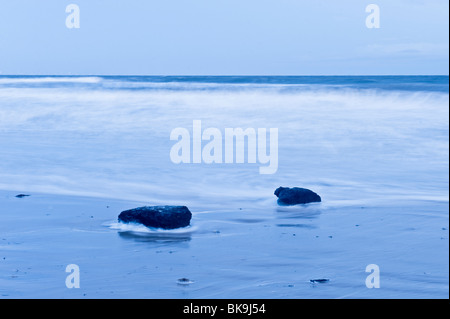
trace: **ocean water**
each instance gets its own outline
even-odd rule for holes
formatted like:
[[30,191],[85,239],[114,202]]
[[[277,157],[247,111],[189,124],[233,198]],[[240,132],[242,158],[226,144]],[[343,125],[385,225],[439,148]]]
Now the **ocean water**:
[[[0,77],[0,121],[2,156],[0,171],[0,188],[50,193],[108,197],[141,200],[174,199],[173,193],[183,201],[198,197],[233,197],[258,199],[272,192],[274,186],[300,184],[318,189],[327,188],[327,200],[360,200],[363,196],[351,196],[345,188],[352,187],[369,198],[389,196],[446,199],[448,189],[448,77]],[[182,127],[192,131],[193,120],[202,120],[202,128],[215,127],[222,131],[226,128],[279,128],[279,167],[276,174],[263,176],[258,173],[259,165],[201,164],[174,164],[170,158],[170,149],[176,142],[169,140],[173,128]],[[335,185],[343,185],[345,196],[339,190]]]
[[[110,275],[108,289],[123,297],[200,298],[204,297],[267,298],[366,298],[429,297],[448,298],[449,130],[449,76],[194,77],[72,76],[0,76],[0,186],[8,213],[3,207],[3,236],[14,238],[19,242],[36,241],[20,224],[20,220],[8,217],[16,200],[13,195],[20,192],[33,195],[23,200],[36,207],[49,207],[53,195],[63,203],[66,223],[58,222],[56,229],[65,229],[75,223],[74,241],[92,236],[91,245],[116,257],[98,263],[85,261],[91,270],[103,263],[114,262],[118,267]],[[193,120],[201,120],[203,130],[212,127],[224,132],[225,128],[278,128],[278,168],[275,174],[261,175],[259,171],[260,164],[173,163],[169,153],[175,141],[170,140],[171,130],[185,127],[192,135]],[[192,229],[176,234],[155,233],[130,229],[115,223],[119,210],[141,205],[186,204],[193,213]],[[323,203],[280,208],[273,193],[278,186],[307,187],[321,195]],[[168,269],[151,280],[157,286],[149,290],[141,281],[149,276],[144,269],[119,258],[124,240],[140,253],[126,257],[142,266],[147,262],[144,253],[152,252],[152,266]],[[78,198],[90,213],[89,203],[94,200],[104,203],[98,223],[85,228],[70,212]],[[367,289],[364,282],[366,265],[375,263],[381,268],[381,289]],[[10,288],[4,295],[32,297],[39,296],[39,291],[19,289],[8,275],[3,275]],[[187,277],[180,269],[189,269],[194,284],[179,288],[169,268],[180,270],[179,277]],[[105,297],[105,290],[99,290],[100,282],[94,281],[87,297]],[[308,282],[316,277],[329,277],[331,282],[315,287]],[[142,277],[122,279],[121,274],[141,268]],[[49,289],[48,297],[71,296],[66,290]],[[57,251],[65,248],[50,247],[55,238],[44,235],[41,244]],[[155,251],[179,251],[180,259],[170,259],[172,254],[156,254]],[[116,246],[109,247],[108,236],[114,236]],[[20,265],[3,267],[5,273]],[[30,245],[27,251],[33,257],[35,253]],[[105,210],[106,204],[118,210]],[[53,278],[50,273],[41,276]]]

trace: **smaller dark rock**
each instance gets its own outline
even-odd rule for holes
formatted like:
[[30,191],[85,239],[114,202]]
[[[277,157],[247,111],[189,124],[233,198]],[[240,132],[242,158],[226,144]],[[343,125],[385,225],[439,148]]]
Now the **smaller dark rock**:
[[178,279],[178,282],[189,282],[191,281],[187,278],[182,278]]
[[291,188],[285,187],[280,187],[275,190],[274,194],[278,197],[278,205],[291,205],[304,204],[314,202],[321,202],[321,197],[314,192],[308,189],[295,187]]
[[177,280],[177,283],[180,285],[188,285],[193,283],[194,282],[187,278],[181,278]]
[[168,229],[174,229],[189,226],[192,215],[188,208],[185,206],[147,206],[121,212],[118,218],[120,222],[128,223],[133,222],[142,224],[148,227]]
[[14,197],[18,198],[22,198],[30,196],[31,195],[23,194],[19,194]]
[[329,279],[313,279],[309,281],[312,283],[326,283],[330,281]]

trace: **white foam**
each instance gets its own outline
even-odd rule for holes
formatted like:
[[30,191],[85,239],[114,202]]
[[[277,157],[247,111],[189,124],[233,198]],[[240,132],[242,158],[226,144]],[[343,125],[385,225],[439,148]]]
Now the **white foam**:
[[[249,90],[214,90],[198,91],[186,89],[177,91],[151,90],[81,90],[77,88],[0,88],[0,189],[54,193],[136,200],[155,204],[172,204],[219,205],[230,202],[263,203],[276,200],[273,190],[280,186],[295,186],[311,188],[327,200],[350,200],[354,198],[384,198],[387,192],[396,199],[411,191],[425,198],[448,198],[448,125],[448,94],[441,93],[356,90],[339,90],[291,91],[283,93],[276,89],[268,90],[249,85]],[[202,120],[203,129],[213,126],[222,130],[227,127],[279,128],[279,171],[272,176],[259,176],[257,165],[238,164],[197,164],[175,165],[170,160],[170,131],[177,127],[191,128],[194,119]],[[321,179],[328,183],[320,184]]]
[[0,78],[0,84],[27,84],[48,83],[98,83],[102,81],[102,78],[98,77],[22,77],[20,78]]
[[197,226],[188,225],[190,226],[174,229],[168,229],[156,228],[148,227],[144,225],[136,223],[109,222],[105,223],[103,225],[113,230],[117,230],[120,232],[129,232],[145,234],[152,235],[184,235],[192,233],[198,230]]

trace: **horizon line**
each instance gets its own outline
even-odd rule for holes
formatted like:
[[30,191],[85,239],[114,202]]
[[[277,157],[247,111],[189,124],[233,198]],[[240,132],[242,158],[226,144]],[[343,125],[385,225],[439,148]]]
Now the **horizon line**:
[[258,75],[211,75],[213,74],[205,75],[200,74],[198,75],[185,75],[181,74],[177,75],[169,75],[147,74],[4,74],[0,73],[0,77],[5,76],[27,76],[25,77],[37,76],[41,77],[41,76],[82,77],[94,76],[103,77],[135,76],[138,77],[298,77],[302,76],[309,77],[335,77],[366,76],[370,77],[385,76],[446,76],[450,76],[449,74],[375,74],[345,75],[339,74],[317,75],[312,74],[304,75],[266,75],[262,74]]

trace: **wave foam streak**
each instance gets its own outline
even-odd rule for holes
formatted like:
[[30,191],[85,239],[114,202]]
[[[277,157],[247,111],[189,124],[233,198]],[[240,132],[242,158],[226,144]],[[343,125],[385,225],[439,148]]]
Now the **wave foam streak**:
[[[8,189],[121,198],[126,199],[177,202],[196,202],[229,198],[246,198],[255,202],[272,195],[273,189],[281,185],[300,185],[313,187],[329,200],[348,200],[355,196],[362,198],[381,198],[387,193],[394,197],[414,196],[448,198],[448,93],[416,91],[357,90],[352,88],[330,89],[322,85],[308,85],[308,90],[285,90],[291,85],[277,84],[171,84],[183,86],[178,90],[157,89],[153,90],[104,89],[107,81],[94,77],[67,80],[94,82],[101,86],[94,89],[75,87],[0,87],[0,144],[2,151],[0,167],[0,189]],[[276,175],[259,176],[257,166],[245,164],[173,164],[168,156],[173,142],[169,138],[171,130],[178,127],[192,128],[192,120],[202,120],[203,127],[279,128],[279,168]],[[66,81],[65,78],[43,78],[38,81],[57,82]],[[7,79],[11,81],[37,81],[36,79]],[[121,88],[120,81],[115,80],[115,85]]]

